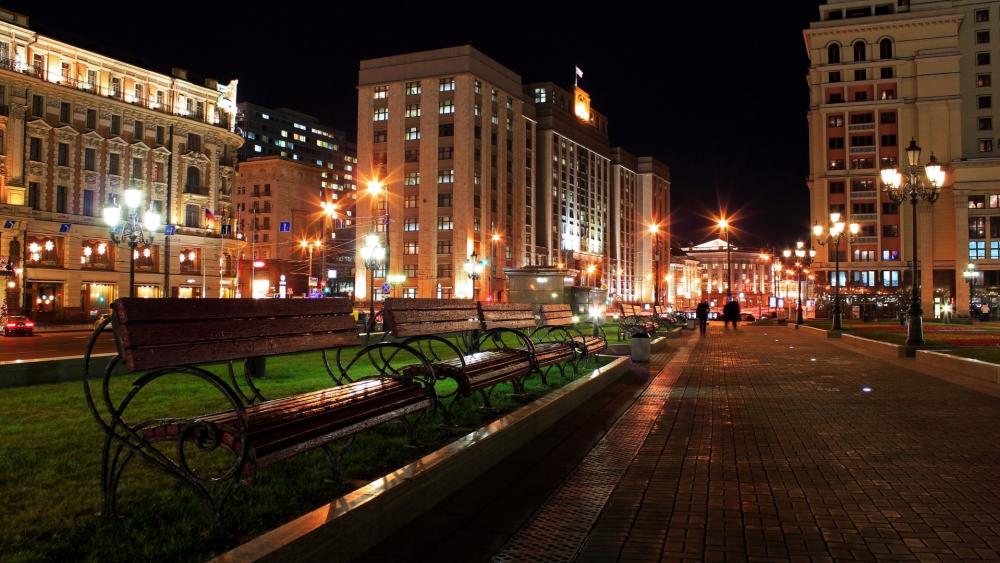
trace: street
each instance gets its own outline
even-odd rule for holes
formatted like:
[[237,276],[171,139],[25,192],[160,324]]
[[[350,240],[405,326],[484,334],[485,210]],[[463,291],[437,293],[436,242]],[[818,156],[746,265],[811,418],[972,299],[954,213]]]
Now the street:
[[[31,360],[83,355],[88,341],[92,333],[88,331],[76,331],[72,332],[61,332],[37,333],[33,336],[20,336],[0,337],[0,362],[6,362],[20,360]],[[105,331],[101,336],[96,347],[95,353],[107,353],[116,351],[112,331]]]

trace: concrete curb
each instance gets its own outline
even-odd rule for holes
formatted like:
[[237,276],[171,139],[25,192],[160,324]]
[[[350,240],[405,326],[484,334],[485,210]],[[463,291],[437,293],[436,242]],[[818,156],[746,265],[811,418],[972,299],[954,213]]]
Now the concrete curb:
[[973,359],[927,350],[916,350],[916,362],[922,367],[934,370],[944,370],[959,376],[976,378],[989,383],[1000,384],[1000,365]]
[[850,348],[861,350],[873,356],[882,358],[893,359],[902,358],[906,357],[906,347],[902,346],[847,334],[841,335],[841,341]]
[[[0,362],[0,389],[76,381],[83,381],[83,356],[66,356],[53,358],[23,360]],[[92,354],[92,371],[93,377],[100,378],[115,353]]]
[[564,416],[628,372],[631,362],[622,357],[511,413],[411,463],[329,503],[260,536],[216,558],[215,562],[269,561],[348,561],[357,557],[467,484],[539,435]]

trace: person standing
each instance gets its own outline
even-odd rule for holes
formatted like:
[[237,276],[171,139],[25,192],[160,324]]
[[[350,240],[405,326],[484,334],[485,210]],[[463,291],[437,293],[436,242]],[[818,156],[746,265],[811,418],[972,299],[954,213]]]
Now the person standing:
[[699,325],[700,335],[705,336],[707,329],[707,324],[709,313],[709,304],[705,301],[701,301],[696,308],[696,316]]
[[730,316],[732,324],[734,329],[737,329],[737,324],[740,319],[740,308],[738,300],[734,300],[729,303],[730,309]]
[[988,303],[984,301],[980,309],[981,317],[981,321],[988,321],[990,317],[990,307]]

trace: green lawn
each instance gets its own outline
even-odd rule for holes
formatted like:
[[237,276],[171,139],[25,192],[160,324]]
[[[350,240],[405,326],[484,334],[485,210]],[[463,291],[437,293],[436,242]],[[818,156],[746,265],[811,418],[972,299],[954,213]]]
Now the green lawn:
[[[949,332],[934,331],[934,328],[947,329],[959,329],[954,334],[966,333],[965,326],[969,334],[982,333],[995,334],[998,328],[995,323],[975,323],[971,325],[960,325],[944,323],[937,321],[925,322],[925,326],[931,330],[925,330],[924,336],[926,343],[924,349],[1000,364],[1000,346],[961,346],[940,340],[949,335]],[[905,344],[907,336],[905,332],[900,330],[898,321],[884,321],[876,323],[850,322],[844,321],[844,333],[899,345]],[[811,326],[829,330],[830,324],[829,319],[807,323]],[[893,331],[879,330],[879,325],[893,328]]]
[[[126,471],[119,489],[119,519],[111,520],[97,515],[101,508],[99,460],[103,435],[87,408],[79,381],[0,390],[0,423],[4,437],[0,442],[0,498],[5,499],[0,515],[0,559],[12,561],[63,560],[118,561],[155,560],[204,560],[324,503],[345,492],[335,484],[324,481],[330,470],[320,450],[262,469],[239,510],[229,510],[224,533],[214,526],[206,508],[188,489],[160,471],[135,461]],[[510,385],[503,385],[493,394],[496,411],[484,411],[467,399],[459,403],[454,412],[459,428],[444,426],[439,413],[425,418],[418,429],[422,447],[409,447],[402,424],[390,423],[359,435],[343,457],[344,474],[350,479],[369,480],[386,473],[523,404],[525,400],[510,398]],[[152,417],[198,415],[230,408],[208,384],[179,376],[170,376],[156,382],[135,400],[125,415],[133,421]],[[258,382],[266,397],[278,397],[331,386],[317,352],[268,360],[268,377]],[[527,383],[528,401],[566,383],[553,371],[546,386],[535,377]],[[131,388],[131,376],[112,378],[111,393],[120,398]],[[454,390],[454,383],[448,380],[437,385],[439,395]],[[219,365],[212,371],[224,373]]]

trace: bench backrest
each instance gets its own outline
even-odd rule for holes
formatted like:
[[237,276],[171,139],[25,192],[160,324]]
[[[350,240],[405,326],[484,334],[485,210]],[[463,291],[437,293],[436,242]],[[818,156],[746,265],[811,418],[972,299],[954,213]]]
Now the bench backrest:
[[480,326],[479,311],[477,301],[466,299],[422,299],[390,298],[385,301],[383,309],[383,319],[385,330],[395,337],[404,338],[408,337],[458,333],[478,330]]
[[540,310],[540,322],[541,326],[565,326],[575,324],[573,319],[574,315],[570,304],[552,304],[550,305],[541,305]]
[[483,330],[490,330],[496,328],[525,329],[534,328],[536,324],[533,305],[526,303],[484,303],[480,302],[480,311]]
[[121,298],[112,304],[112,321],[119,353],[131,371],[147,370],[180,365],[190,365],[359,345],[360,340],[352,312],[352,303],[347,299],[291,299],[269,300],[241,299]]
[[652,308],[654,315],[660,316],[664,314],[664,311],[662,306],[658,304],[653,304]]

